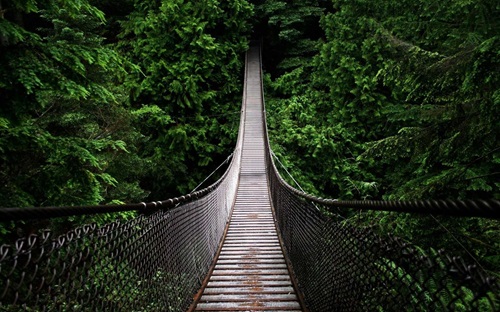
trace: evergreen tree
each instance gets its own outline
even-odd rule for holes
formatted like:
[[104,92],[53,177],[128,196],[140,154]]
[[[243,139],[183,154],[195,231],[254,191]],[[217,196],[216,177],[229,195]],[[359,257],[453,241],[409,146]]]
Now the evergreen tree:
[[252,1],[256,6],[256,22],[254,22],[257,34],[263,39],[264,61],[266,69],[275,77],[285,73],[296,68],[303,67],[310,62],[310,58],[317,53],[318,39],[322,38],[324,34],[318,23],[328,1],[320,0],[292,1],[284,1],[265,0],[261,1]]
[[[374,2],[367,0],[346,1],[336,0],[321,22],[326,37],[313,61],[306,80],[297,69],[285,71],[278,78],[268,82],[268,112],[272,130],[270,136],[276,153],[306,189],[320,195],[337,198],[429,199],[436,198],[498,198],[499,151],[499,57],[498,6],[492,1],[450,1],[440,2],[420,0]],[[378,229],[412,240],[417,245],[448,249],[451,253],[473,256],[483,267],[497,272],[500,265],[498,238],[500,232],[497,221],[479,219],[422,218],[411,215],[374,212],[366,215],[369,224],[378,224]]]
[[[0,108],[0,174],[3,182],[0,188],[0,206],[88,205],[105,202],[137,200],[144,197],[144,193],[128,175],[112,176],[108,168],[126,166],[129,160],[128,151],[138,135],[130,123],[131,115],[124,106],[125,94],[119,84],[125,74],[124,61],[112,48],[103,44],[103,38],[99,35],[100,29],[105,21],[103,13],[86,1],[16,1],[2,4],[0,59],[0,100],[3,104]],[[116,189],[122,189],[121,195],[112,191]]]
[[252,13],[252,6],[244,0],[190,2],[170,1],[135,1],[135,10],[123,24],[124,29],[121,47],[134,63],[141,68],[127,81],[132,90],[132,105],[136,122],[141,126],[141,133],[147,135],[141,149],[141,156],[148,161],[148,178],[142,184],[153,191],[152,197],[161,198],[188,192],[208,174],[210,169],[215,167],[230,154],[235,142],[241,99],[243,53],[248,47],[249,18]]
[[[498,196],[498,108],[498,22],[494,17],[499,11],[492,1],[454,1],[437,4],[431,1],[386,1],[382,3],[360,0],[356,1],[333,1],[333,5],[321,22],[326,37],[310,68],[300,67],[287,71],[269,85],[268,92],[281,101],[268,100],[269,106],[275,117],[270,117],[277,139],[276,150],[302,169],[298,174],[305,184],[318,186],[319,192],[342,198],[384,197],[394,199],[413,198]],[[315,159],[317,164],[313,166],[308,158]]]

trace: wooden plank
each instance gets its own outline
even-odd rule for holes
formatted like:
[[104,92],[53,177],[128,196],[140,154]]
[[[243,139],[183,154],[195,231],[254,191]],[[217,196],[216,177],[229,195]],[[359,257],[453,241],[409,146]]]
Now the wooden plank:
[[231,270],[246,269],[244,270],[256,269],[260,270],[265,269],[287,269],[287,268],[286,264],[267,264],[253,263],[249,263],[247,264],[216,264],[215,269],[218,270]]
[[219,311],[223,310],[228,311],[251,311],[272,309],[275,310],[296,310],[300,309],[300,304],[296,301],[287,301],[283,302],[279,301],[278,302],[274,301],[266,302],[268,301],[250,301],[246,302],[232,302],[210,303],[200,303],[197,308],[197,310],[206,311]]
[[211,281],[241,281],[254,279],[265,280],[282,280],[291,281],[287,271],[283,271],[285,272],[282,274],[259,275],[258,274],[250,275],[243,275],[245,274],[237,275],[212,275],[211,277]]
[[290,284],[290,280],[261,280],[257,277],[249,278],[245,280],[217,281],[209,282],[207,287],[221,288],[226,287],[253,287],[257,286],[264,287],[287,286],[291,285]]
[[248,251],[244,249],[239,249],[223,250],[220,255],[223,257],[226,256],[244,256],[251,257],[262,256],[266,256],[266,255],[270,257],[275,256],[277,255],[282,256],[283,254],[280,248],[278,247],[274,250],[253,250],[253,252],[252,253],[248,253]]
[[249,294],[240,295],[242,294],[232,295],[223,294],[219,295],[206,295],[201,298],[201,302],[206,302],[204,303],[213,302],[230,302],[245,301],[249,301],[249,299],[261,301],[292,301],[296,299],[296,296],[293,294]]
[[224,269],[222,270],[217,269],[213,270],[212,275],[228,275],[226,276],[235,275],[276,275],[289,274],[288,270],[286,269],[252,269],[242,269],[228,270]]
[[261,88],[260,59],[256,50],[248,53],[246,84],[246,105],[242,155],[239,184],[231,217],[220,253],[209,280],[196,307],[197,311],[300,311],[301,309],[281,248],[271,207],[265,164],[264,124]]
[[224,242],[225,247],[239,247],[237,246],[244,247],[280,247],[279,241],[275,242],[267,242],[247,241],[233,241],[229,240]]
[[281,248],[281,246],[255,246],[251,247],[245,246],[223,246],[222,251],[230,252],[233,251],[243,251],[247,250],[249,252],[265,252],[267,251],[272,252],[276,251],[277,252],[282,253]]
[[294,293],[294,289],[290,286],[286,287],[287,286],[275,287],[267,287],[256,286],[252,287],[233,287],[229,288],[219,287],[208,287],[205,289],[204,294],[243,294],[256,293],[265,294],[263,293],[276,294],[280,293],[285,294],[289,294]]
[[222,260],[251,259],[257,258],[262,259],[284,259],[283,255],[281,253],[275,254],[267,254],[263,253],[257,254],[250,254],[244,253],[246,254],[221,254],[219,257],[219,261]]
[[251,258],[230,259],[219,259],[217,263],[218,264],[246,264],[253,263],[272,264],[284,264],[285,262],[284,258],[276,259],[271,259],[258,257],[255,257]]
[[269,228],[264,228],[252,229],[254,228],[246,229],[232,229],[228,231],[227,235],[234,235],[232,236],[243,234],[250,235],[254,234],[271,235],[276,235],[276,230],[272,227],[267,227]]
[[263,233],[254,232],[248,233],[235,233],[229,232],[226,237],[226,239],[235,240],[256,239],[261,240],[259,239],[272,240],[277,240],[278,238],[277,233],[275,232],[267,231]]

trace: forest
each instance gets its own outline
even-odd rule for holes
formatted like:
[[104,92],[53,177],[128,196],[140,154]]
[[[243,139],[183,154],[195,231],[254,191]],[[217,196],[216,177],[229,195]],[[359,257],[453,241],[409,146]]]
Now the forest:
[[[267,113],[271,145],[278,159],[307,192],[328,198],[405,200],[416,199],[500,199],[500,6],[496,0],[387,0],[381,1],[359,0],[229,0],[225,1],[143,0],[0,0],[0,207],[20,207],[115,204],[164,199],[190,192],[231,154],[237,136],[242,92],[244,54],[251,40],[261,40],[263,48]],[[385,232],[391,232],[422,245],[445,246],[461,254],[465,251],[498,276],[500,271],[500,226],[498,221],[472,218],[448,219],[367,212],[367,218]],[[3,237],[30,231],[30,225],[11,223],[0,226]],[[432,241],[437,232],[450,232],[450,240]],[[74,218],[65,222],[81,223],[89,220]]]

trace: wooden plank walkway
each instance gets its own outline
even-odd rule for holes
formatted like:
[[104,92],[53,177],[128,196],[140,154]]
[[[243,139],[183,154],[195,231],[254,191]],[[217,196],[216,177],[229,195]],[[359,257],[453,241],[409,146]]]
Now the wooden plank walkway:
[[261,87],[260,58],[258,48],[252,48],[248,53],[247,59],[246,100],[246,112],[240,180],[235,204],[225,239],[215,267],[198,303],[195,310],[201,311],[302,311],[283,255],[278,237],[271,208],[265,164],[263,107]]

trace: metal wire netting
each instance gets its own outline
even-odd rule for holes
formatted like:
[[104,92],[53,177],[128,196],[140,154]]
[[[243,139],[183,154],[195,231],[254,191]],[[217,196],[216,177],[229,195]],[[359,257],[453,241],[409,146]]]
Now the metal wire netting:
[[[192,302],[209,270],[223,235],[236,194],[241,163],[241,158],[244,118],[241,119],[237,142],[230,165],[221,179],[205,189],[181,197],[158,202],[113,206],[14,208],[1,208],[2,221],[62,217],[77,215],[96,214],[103,212],[140,211],[141,215],[129,221],[118,221],[99,226],[91,224],[78,227],[56,237],[49,230],[17,240],[14,244],[4,244],[0,246],[0,311],[185,311]],[[243,117],[246,105],[244,98],[241,113]]]
[[[160,206],[171,207],[179,202],[186,203],[172,210],[159,210],[156,203],[131,205],[146,213],[128,221],[119,221],[100,226],[93,224],[82,226],[56,237],[47,231],[21,239],[13,244],[0,246],[0,311],[184,311],[190,304],[208,271],[222,236],[236,192],[241,158],[242,122],[232,163],[223,178],[214,185],[198,193],[193,201],[191,195],[179,199],[163,201]],[[468,265],[461,259],[433,249],[420,248],[390,235],[381,235],[366,227],[362,227],[327,216],[311,203],[311,196],[305,196],[285,183],[278,174],[268,149],[267,160],[271,196],[285,250],[292,265],[308,308],[315,311],[500,311],[500,288],[498,282],[473,265]],[[473,215],[497,216],[498,202],[487,202],[480,206],[473,206],[467,213]],[[450,205],[437,202],[423,205],[434,209],[437,204],[444,213],[462,214],[462,204]],[[29,211],[5,210],[4,215],[23,219]],[[55,215],[72,215],[66,209],[59,207]],[[36,218],[51,209],[36,210]],[[89,211],[89,207],[79,207],[80,214]],[[328,206],[328,201],[316,201],[319,205]],[[370,203],[368,209],[374,209],[377,203]],[[393,210],[394,203],[385,203]],[[101,207],[93,207],[92,214]]]
[[[196,196],[189,195],[160,202],[129,205],[132,209],[136,206],[144,208],[139,216],[127,221],[118,221],[99,226],[92,224],[80,226],[54,238],[51,230],[44,230],[38,235],[32,235],[19,239],[13,244],[0,245],[0,311],[183,311],[188,308],[208,272],[222,238],[236,194],[241,160],[241,133],[234,151],[232,162],[221,179],[205,189],[198,192]],[[71,215],[72,207],[55,207],[55,213],[51,213],[51,208],[41,208],[35,212],[37,216],[46,209],[48,215]],[[15,218],[29,214],[30,208],[21,213],[8,211],[5,215]],[[87,207],[75,207],[74,214],[85,214]],[[168,207],[183,202],[180,206],[169,210],[160,207]],[[94,213],[95,206],[89,210]]]
[[92,224],[77,228],[59,237],[51,237],[49,230],[38,236],[33,235],[19,240],[13,245],[2,245],[0,252],[0,276],[4,284],[0,287],[1,311],[18,311],[24,309],[28,311],[181,311],[186,309],[192,301],[192,297],[200,287],[216,252],[222,235],[232,202],[224,202],[226,196],[217,196],[219,192],[213,192],[202,199],[169,211],[157,211],[149,215],[142,215],[130,221],[111,223],[101,227]]
[[312,311],[500,311],[500,288],[497,282],[474,265],[468,265],[460,257],[453,257],[442,251],[425,250],[395,237],[379,235],[368,227],[361,227],[334,217],[328,217],[309,201],[294,193],[274,171],[270,169],[270,180],[272,199],[284,245],[308,307]]
[[[185,311],[192,302],[209,270],[222,238],[236,194],[241,160],[242,130],[240,132],[232,161],[222,178],[212,185],[195,193],[161,202],[143,203],[110,208],[117,211],[128,209],[143,212],[137,217],[127,221],[117,221],[100,226],[90,224],[75,228],[55,238],[49,229],[18,240],[12,244],[0,245],[0,311]],[[54,207],[34,209],[35,219],[46,213],[47,217],[77,215],[96,212],[100,208],[106,212],[106,206],[87,207]],[[30,218],[30,209],[7,209],[2,215],[16,219]]]

